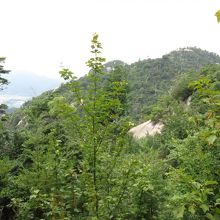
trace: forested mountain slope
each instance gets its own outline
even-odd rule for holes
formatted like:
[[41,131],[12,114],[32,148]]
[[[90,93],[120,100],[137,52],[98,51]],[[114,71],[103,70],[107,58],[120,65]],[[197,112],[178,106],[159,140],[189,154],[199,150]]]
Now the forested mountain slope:
[[129,111],[130,115],[137,120],[142,121],[145,117],[151,113],[152,108],[152,104],[154,104],[159,96],[167,92],[171,86],[180,75],[187,71],[193,70],[197,71],[203,66],[207,64],[216,63],[220,63],[220,58],[218,55],[196,48],[184,48],[172,52],[168,54],[163,56],[162,58],[139,61],[129,66],[128,77],[129,91],[128,95]]
[[[3,114],[1,119],[0,178],[0,216],[4,219],[80,219],[112,219],[135,220],[141,219],[154,220],[180,220],[196,219],[194,220],[219,219],[220,215],[219,168],[219,145],[220,135],[219,131],[220,69],[219,64],[214,64],[201,68],[202,64],[214,63],[218,63],[220,58],[214,54],[194,48],[182,49],[171,53],[159,59],[142,61],[129,65],[120,62],[121,66],[115,66],[119,61],[111,62],[108,67],[103,65],[104,59],[95,51],[100,51],[101,46],[97,39],[98,35],[94,35],[91,48],[95,57],[90,59],[88,65],[92,71],[85,77],[75,80],[71,72],[65,68],[60,74],[70,82],[56,90],[47,92],[27,103],[18,111],[10,116]],[[132,121],[142,120],[145,116],[154,122],[161,121],[164,125],[160,134],[137,141],[128,134],[129,129],[134,125]],[[190,106],[184,102],[191,96]],[[103,69],[107,70],[104,74]]]
[[[120,73],[122,78],[127,81],[128,85],[127,94],[127,113],[135,123],[142,122],[148,119],[152,112],[153,105],[155,104],[159,96],[166,94],[174,83],[175,83],[182,74],[188,71],[199,71],[200,68],[208,64],[213,64],[220,63],[220,57],[216,54],[193,47],[189,48],[183,48],[169,53],[161,58],[139,61],[129,65],[121,61],[117,60],[109,62],[104,65],[104,70],[109,73],[103,76],[102,77],[102,85],[104,85],[109,77],[111,77],[111,71],[117,66],[121,66],[121,71]],[[44,93],[40,96],[35,98],[31,101],[29,101],[24,105],[22,109],[28,108],[28,106],[35,105],[34,103],[40,103],[44,100],[50,101],[49,100],[56,96],[62,95],[70,102],[74,102],[74,95],[64,83],[58,89]],[[88,82],[87,75],[78,80],[82,86],[86,89]],[[18,110],[17,116],[22,114],[22,110]],[[196,79],[195,73],[193,78]],[[22,117],[16,117],[20,119]]]
[[[220,57],[216,54],[197,48],[193,47],[183,48],[169,53],[161,58],[153,59],[149,59],[136,62],[130,65],[118,60],[109,62],[105,64],[105,68],[108,72],[118,65],[122,66],[124,70],[124,78],[128,84],[128,92],[127,96],[128,100],[128,110],[129,114],[136,122],[140,122],[145,120],[147,116],[151,113],[152,109],[152,105],[156,102],[158,97],[167,92],[172,85],[179,76],[187,71],[199,71],[200,68],[205,65],[210,64],[220,63]],[[86,77],[82,77],[79,81],[86,87],[87,83]],[[65,87],[60,88],[61,93],[65,93]],[[69,95],[69,90],[65,95],[67,98]],[[103,83],[105,83],[105,80],[108,75],[103,79]]]

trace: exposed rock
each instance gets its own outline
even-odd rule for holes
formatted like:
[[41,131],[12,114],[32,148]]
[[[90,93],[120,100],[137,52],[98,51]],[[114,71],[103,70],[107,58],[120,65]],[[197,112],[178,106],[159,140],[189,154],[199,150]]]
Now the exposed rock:
[[129,132],[130,133],[136,138],[139,139],[143,138],[149,135],[149,136],[153,136],[158,133],[161,133],[161,131],[164,125],[162,122],[155,123],[150,120],[148,121],[143,123],[137,126],[130,129]]
[[192,96],[189,96],[186,101],[186,105],[189,106],[191,104]]
[[21,119],[16,126],[19,126],[23,124],[23,120]]
[[16,127],[26,127],[28,124],[26,120],[25,121],[26,117],[25,116],[17,123]]

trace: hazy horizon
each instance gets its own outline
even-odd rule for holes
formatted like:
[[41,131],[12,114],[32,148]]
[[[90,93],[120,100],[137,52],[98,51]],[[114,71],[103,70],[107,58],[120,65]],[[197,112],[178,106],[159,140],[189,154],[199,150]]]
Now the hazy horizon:
[[88,71],[85,63],[90,57],[90,41],[94,32],[98,33],[104,49],[103,54],[107,61],[116,60],[121,60],[127,63],[132,63],[139,59],[156,58],[168,53],[178,48],[194,46],[215,53],[220,54],[220,48],[215,46],[219,44],[220,32],[220,27],[214,15],[216,11],[220,8],[220,2],[216,0],[187,0],[183,1],[171,0],[140,0],[136,1],[132,0],[111,1],[103,0],[83,0],[79,1],[65,0],[61,1],[57,0],[36,1],[32,0],[23,0],[17,1],[10,0],[6,1],[0,1],[1,5],[1,12],[0,16],[2,23],[1,27],[4,33],[0,37],[0,56],[7,57],[6,66],[13,71],[25,71],[40,75],[44,75],[51,78],[59,78],[59,70],[61,66],[69,67],[78,76],[84,76]]

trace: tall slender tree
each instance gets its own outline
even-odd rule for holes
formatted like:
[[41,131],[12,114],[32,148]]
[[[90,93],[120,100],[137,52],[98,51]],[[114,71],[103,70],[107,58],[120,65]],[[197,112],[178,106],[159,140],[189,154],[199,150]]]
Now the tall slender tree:
[[4,67],[3,62],[4,64],[5,58],[6,57],[0,57],[0,90],[2,90],[2,86],[8,84],[8,80],[4,77],[1,75],[6,74],[7,74],[11,71],[8,70],[5,70]]

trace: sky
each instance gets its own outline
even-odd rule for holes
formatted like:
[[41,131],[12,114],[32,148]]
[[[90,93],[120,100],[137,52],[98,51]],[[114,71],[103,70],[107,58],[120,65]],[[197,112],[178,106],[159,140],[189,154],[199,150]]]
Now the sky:
[[46,76],[52,78],[58,78],[60,67],[63,66],[70,68],[77,76],[84,76],[88,71],[85,62],[91,57],[90,52],[90,43],[93,33],[97,32],[103,47],[103,56],[109,61],[117,59],[130,63],[143,59],[160,57],[175,49],[190,46],[195,46],[216,53],[220,55],[220,25],[214,15],[216,11],[220,9],[220,0],[0,0],[0,19],[1,23],[0,46],[0,57],[6,57],[6,67],[13,71],[24,72]]

